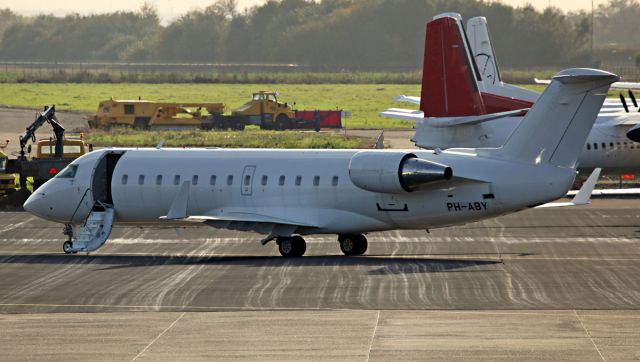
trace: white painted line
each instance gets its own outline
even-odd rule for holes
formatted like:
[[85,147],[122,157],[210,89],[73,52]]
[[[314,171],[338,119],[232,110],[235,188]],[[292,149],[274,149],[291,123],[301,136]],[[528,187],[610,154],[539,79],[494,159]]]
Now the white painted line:
[[183,312],[179,317],[153,340],[137,355],[130,361],[133,362],[146,352],[148,348],[152,345],[168,331],[187,313]]
[[370,355],[373,344],[377,330],[379,322],[380,312],[380,310],[378,310],[376,318],[376,320],[373,332],[371,338],[369,346],[367,358],[367,362],[370,360]]
[[584,324],[582,320],[576,310],[573,310],[574,314],[580,323],[584,331],[598,353],[602,361],[606,362],[606,360],[602,354],[594,340],[591,335],[589,331]]

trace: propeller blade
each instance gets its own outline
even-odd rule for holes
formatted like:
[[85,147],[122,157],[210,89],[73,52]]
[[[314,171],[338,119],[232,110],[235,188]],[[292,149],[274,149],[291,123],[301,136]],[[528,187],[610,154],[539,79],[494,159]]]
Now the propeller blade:
[[626,112],[629,113],[629,110],[625,99],[623,95],[621,94],[619,94],[619,97]]
[[638,102],[637,104],[636,98],[632,90],[629,89],[628,92],[631,100],[635,108],[636,107],[637,109],[638,105]]

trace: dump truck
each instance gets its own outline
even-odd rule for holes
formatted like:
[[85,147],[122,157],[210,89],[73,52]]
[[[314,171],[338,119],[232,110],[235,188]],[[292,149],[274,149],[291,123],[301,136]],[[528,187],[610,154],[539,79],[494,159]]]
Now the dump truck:
[[221,103],[204,103],[186,102],[182,103],[168,102],[157,102],[146,100],[118,100],[111,97],[110,99],[99,103],[97,113],[88,119],[89,127],[107,129],[114,127],[136,128],[134,129],[145,130],[151,129],[156,130],[195,129],[210,129],[212,125],[207,125],[210,121],[203,113],[203,108],[210,115],[223,114],[225,105]]
[[303,111],[295,110],[287,103],[278,102],[278,93],[270,91],[260,91],[253,94],[251,100],[231,112],[231,115],[217,114],[213,114],[208,117],[211,121],[210,126],[214,129],[229,129],[242,130],[248,125],[256,125],[263,129],[277,130],[296,129],[314,129],[318,131],[322,128],[341,128],[341,123],[342,111],[338,110],[322,111],[318,110],[310,111]]

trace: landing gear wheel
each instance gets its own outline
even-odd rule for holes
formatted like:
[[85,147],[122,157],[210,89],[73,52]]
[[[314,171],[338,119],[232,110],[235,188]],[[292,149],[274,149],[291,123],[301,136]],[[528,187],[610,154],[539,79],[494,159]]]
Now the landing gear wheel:
[[304,239],[300,236],[295,236],[291,237],[278,237],[277,242],[280,254],[284,257],[300,257],[305,253],[306,249],[306,243]]
[[365,253],[367,249],[368,244],[367,240],[365,236],[361,234],[357,234],[353,235],[340,235],[338,239],[340,246],[341,250],[345,255],[350,256],[361,255]]
[[64,253],[69,254],[74,253],[73,249],[73,245],[71,241],[65,241],[63,244],[63,249]]

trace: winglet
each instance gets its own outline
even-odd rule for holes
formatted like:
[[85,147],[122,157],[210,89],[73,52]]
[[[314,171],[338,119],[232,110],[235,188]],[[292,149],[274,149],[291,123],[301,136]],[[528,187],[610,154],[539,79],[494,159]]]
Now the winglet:
[[558,207],[573,206],[586,205],[590,203],[590,199],[592,194],[601,172],[601,168],[596,168],[591,174],[570,202],[556,202],[544,204],[536,207],[537,208],[547,208]]
[[160,218],[165,220],[169,220],[184,219],[188,217],[187,212],[188,202],[190,190],[191,181],[184,181],[174,199],[166,216],[161,216]]
[[571,202],[576,205],[584,205],[590,203],[590,199],[601,172],[601,168],[596,168],[591,174],[586,181],[579,190],[577,194],[572,198]]

